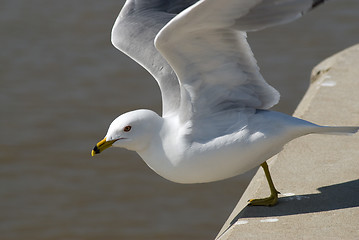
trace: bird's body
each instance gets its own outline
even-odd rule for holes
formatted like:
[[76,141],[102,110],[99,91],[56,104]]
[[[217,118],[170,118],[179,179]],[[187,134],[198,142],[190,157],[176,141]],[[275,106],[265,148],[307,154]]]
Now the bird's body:
[[209,119],[200,127],[193,129],[191,121],[181,125],[176,116],[163,118],[153,115],[156,113],[149,114],[155,123],[149,125],[151,130],[155,130],[146,148],[140,149],[134,149],[153,170],[166,179],[181,183],[198,183],[215,181],[238,175],[259,165],[275,154],[279,152],[284,144],[297,137],[319,130],[320,127],[305,121],[274,111],[254,111],[250,109],[247,111],[223,113],[215,119]]
[[[247,109],[240,111],[227,110],[210,119],[203,120],[201,126],[196,126],[190,121],[182,124],[176,115],[162,118],[154,112],[149,110],[138,110],[123,114],[112,123],[106,136],[107,141],[118,140],[112,145],[126,148],[137,152],[151,169],[163,177],[174,182],[183,183],[200,183],[221,180],[241,174],[259,165],[280,151],[285,144],[293,139],[310,133],[341,132],[351,132],[353,128],[339,127],[323,127],[276,111]],[[130,140],[121,130],[127,126],[132,126],[132,135],[137,136]]]
[[[148,165],[161,176],[172,181],[182,183],[198,183],[222,180],[245,172],[261,164],[269,177],[265,161],[280,151],[285,144],[295,138],[312,133],[355,133],[359,127],[324,127],[281,113],[268,110],[279,101],[279,93],[264,80],[247,41],[247,32],[254,31],[295,20],[324,0],[194,0],[127,0],[112,30],[112,42],[116,47],[139,63],[151,73],[157,81],[161,90],[163,106],[162,117],[149,110],[138,110],[123,114],[113,121],[104,140],[97,145],[91,154],[95,154],[110,146],[123,147],[137,152]],[[273,205],[276,201],[266,199],[258,201],[258,205]],[[278,194],[269,178],[272,195]]]

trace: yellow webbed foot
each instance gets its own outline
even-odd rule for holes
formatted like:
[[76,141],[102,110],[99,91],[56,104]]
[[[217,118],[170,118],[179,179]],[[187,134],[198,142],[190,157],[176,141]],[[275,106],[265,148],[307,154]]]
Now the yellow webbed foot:
[[277,204],[278,200],[278,194],[280,192],[276,192],[278,193],[273,194],[266,198],[256,199],[252,199],[248,200],[249,204],[247,205],[254,206],[273,206]]

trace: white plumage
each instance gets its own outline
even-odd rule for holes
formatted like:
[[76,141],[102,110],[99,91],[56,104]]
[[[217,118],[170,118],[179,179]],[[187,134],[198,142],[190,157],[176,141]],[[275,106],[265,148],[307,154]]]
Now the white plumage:
[[328,133],[332,132],[355,133],[359,127],[324,127],[274,111],[267,110],[279,101],[279,93],[265,81],[260,73],[255,59],[246,39],[246,32],[292,21],[323,1],[303,0],[205,0],[195,1],[177,0],[173,1],[161,0],[128,0],[115,23],[112,33],[113,44],[148,70],[158,82],[162,94],[163,108],[162,117],[149,110],[139,110],[123,114],[112,123],[104,139],[93,149],[93,155],[112,145],[137,151],[146,163],[160,175],[172,181],[183,183],[196,183],[220,180],[240,174],[263,163],[269,158],[280,151],[283,145],[295,138],[310,133]]

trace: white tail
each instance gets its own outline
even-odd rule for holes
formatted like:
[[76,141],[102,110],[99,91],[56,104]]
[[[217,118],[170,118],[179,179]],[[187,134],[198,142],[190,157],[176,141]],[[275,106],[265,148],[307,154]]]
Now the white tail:
[[359,131],[359,127],[357,126],[345,127],[339,126],[341,127],[323,126],[318,127],[320,128],[316,128],[314,133],[326,134],[343,135],[349,135],[357,133]]

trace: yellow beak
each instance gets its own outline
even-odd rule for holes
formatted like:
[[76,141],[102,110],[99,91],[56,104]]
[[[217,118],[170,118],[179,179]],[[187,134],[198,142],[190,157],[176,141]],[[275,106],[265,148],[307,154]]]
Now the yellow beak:
[[117,140],[106,141],[106,138],[104,138],[104,139],[97,143],[96,145],[93,149],[91,153],[92,157],[93,156],[96,154],[98,154],[104,150],[112,146],[112,144]]

